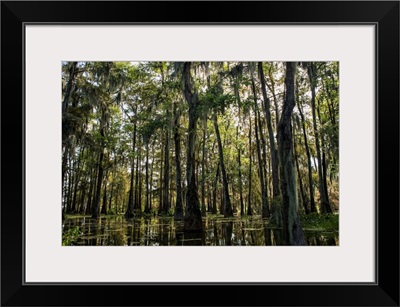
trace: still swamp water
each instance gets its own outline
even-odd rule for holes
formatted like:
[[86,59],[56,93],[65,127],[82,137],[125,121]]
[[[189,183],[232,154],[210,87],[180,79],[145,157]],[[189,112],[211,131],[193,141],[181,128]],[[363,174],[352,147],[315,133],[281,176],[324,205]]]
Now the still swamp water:
[[[257,216],[243,219],[239,218],[224,218],[220,216],[208,216],[203,219],[204,233],[183,233],[183,221],[174,221],[173,217],[162,217],[156,216],[127,219],[122,215],[113,216],[105,216],[98,219],[93,219],[88,216],[69,216],[62,222],[62,245],[67,246],[193,246],[197,245],[210,246],[269,246],[282,245],[282,230],[270,226],[267,221]],[[305,229],[304,232],[307,246],[332,246],[339,245],[339,235],[337,231],[331,232],[309,230]]]

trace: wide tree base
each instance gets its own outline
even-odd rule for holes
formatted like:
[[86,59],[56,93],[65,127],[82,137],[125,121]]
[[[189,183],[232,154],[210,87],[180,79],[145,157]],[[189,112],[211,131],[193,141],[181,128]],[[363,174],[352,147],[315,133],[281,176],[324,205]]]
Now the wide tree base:
[[183,212],[175,212],[174,217],[175,220],[183,220],[184,216],[183,217]]
[[199,219],[198,217],[192,218],[184,218],[184,232],[202,232],[204,228],[203,227],[203,223],[201,217],[201,215]]

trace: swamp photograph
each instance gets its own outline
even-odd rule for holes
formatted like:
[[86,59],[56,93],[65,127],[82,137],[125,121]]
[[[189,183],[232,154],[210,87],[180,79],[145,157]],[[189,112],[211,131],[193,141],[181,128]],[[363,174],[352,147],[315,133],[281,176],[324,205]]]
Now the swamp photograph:
[[308,246],[339,245],[339,62],[147,62],[62,62],[62,151],[60,155],[62,168],[62,195],[61,199],[62,229],[61,245],[67,246],[266,246],[304,245]]

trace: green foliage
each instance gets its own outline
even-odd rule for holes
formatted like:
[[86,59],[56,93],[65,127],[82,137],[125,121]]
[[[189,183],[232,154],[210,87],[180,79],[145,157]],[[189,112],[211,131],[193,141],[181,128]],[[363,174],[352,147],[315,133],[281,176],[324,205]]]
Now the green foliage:
[[302,214],[300,215],[302,226],[304,230],[310,230],[331,231],[339,231],[339,215],[337,214],[322,214],[312,213],[310,214]]
[[68,229],[67,232],[63,233],[62,238],[62,245],[65,246],[69,246],[76,245],[73,243],[75,243],[77,239],[82,233],[80,229],[80,227],[76,226],[76,227]]
[[205,110],[211,110],[215,112],[219,112],[223,113],[227,107],[231,104],[235,102],[235,96],[229,93],[224,93],[222,86],[218,84],[207,88],[205,92],[203,92],[199,97],[200,103],[198,111],[201,115]]
[[151,137],[156,133],[158,129],[162,129],[165,125],[165,120],[161,118],[157,118],[155,119],[150,119],[146,122],[140,127],[139,126],[138,133],[143,136],[144,143],[148,143],[149,142]]
[[174,215],[174,207],[173,209],[172,207],[168,209],[167,216],[173,217]]
[[207,213],[207,219],[212,220],[219,220],[224,218],[223,214],[217,214]]
[[117,213],[116,208],[111,208],[110,210],[109,208],[107,214],[108,216],[117,215]]

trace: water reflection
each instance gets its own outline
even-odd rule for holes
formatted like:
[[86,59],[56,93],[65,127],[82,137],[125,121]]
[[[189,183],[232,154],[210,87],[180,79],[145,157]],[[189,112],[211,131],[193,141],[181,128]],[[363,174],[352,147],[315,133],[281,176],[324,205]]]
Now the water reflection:
[[[176,221],[172,218],[164,217],[136,218],[127,220],[122,216],[113,216],[111,217],[103,217],[97,220],[86,217],[75,217],[64,219],[63,230],[63,244],[83,246],[87,245],[96,246],[193,246],[201,245],[216,246],[274,246],[283,244],[281,230],[270,228],[261,218],[239,219],[207,218],[203,221],[205,231],[200,233],[184,233],[182,221]],[[305,231],[306,245],[339,245],[338,233],[333,232],[328,233]]]

